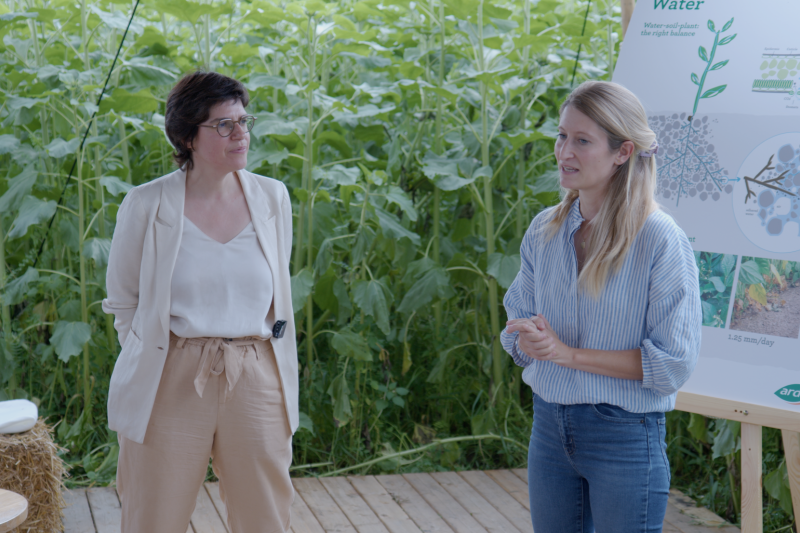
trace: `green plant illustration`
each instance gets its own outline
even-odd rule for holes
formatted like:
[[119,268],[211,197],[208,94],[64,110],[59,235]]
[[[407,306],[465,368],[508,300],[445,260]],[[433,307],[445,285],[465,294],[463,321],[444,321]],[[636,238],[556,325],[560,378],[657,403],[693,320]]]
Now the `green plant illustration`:
[[695,251],[695,257],[699,274],[699,283],[701,295],[704,326],[724,328],[728,313],[732,290],[737,256],[734,255]]
[[692,113],[692,117],[696,114],[699,103],[701,99],[710,98],[717,96],[723,92],[727,86],[726,84],[717,86],[703,92],[706,79],[709,72],[719,70],[728,64],[729,60],[725,60],[714,63],[717,47],[726,45],[733,41],[737,34],[735,34],[720,38],[722,33],[730,29],[734,20],[732,17],[723,27],[721,30],[717,30],[713,21],[709,19],[707,25],[708,29],[715,34],[714,42],[710,53],[701,45],[698,50],[698,55],[706,64],[705,70],[700,78],[694,73],[691,74],[691,80],[698,88]]

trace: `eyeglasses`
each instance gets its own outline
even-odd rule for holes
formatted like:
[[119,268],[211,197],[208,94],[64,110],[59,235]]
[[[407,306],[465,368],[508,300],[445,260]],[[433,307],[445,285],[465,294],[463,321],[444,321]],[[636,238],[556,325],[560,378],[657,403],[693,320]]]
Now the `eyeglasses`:
[[201,124],[197,126],[204,127],[215,128],[221,137],[228,137],[233,133],[236,123],[240,125],[244,132],[249,132],[253,127],[257,117],[250,115],[243,116],[237,121],[228,118],[220,120],[216,125],[207,125]]

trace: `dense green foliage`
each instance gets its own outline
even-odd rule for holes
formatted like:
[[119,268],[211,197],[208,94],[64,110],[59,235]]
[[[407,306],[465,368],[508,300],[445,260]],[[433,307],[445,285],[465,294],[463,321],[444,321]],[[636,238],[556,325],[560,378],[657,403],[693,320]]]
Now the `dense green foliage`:
[[735,271],[736,255],[709,253],[711,252],[695,252],[695,259],[698,267],[704,326],[724,328],[726,323]]
[[[0,112],[0,208],[2,316],[2,395],[34,398],[53,423],[72,467],[73,484],[102,483],[114,478],[118,448],[105,423],[106,390],[118,347],[111,317],[102,314],[105,268],[118,205],[130,187],[172,171],[171,150],[163,132],[164,98],[180,74],[201,66],[244,80],[251,92],[249,111],[259,117],[251,136],[249,169],[285,181],[296,205],[292,285],[300,354],[302,427],[295,437],[295,463],[302,473],[324,474],[382,457],[359,472],[524,465],[531,418],[530,393],[497,341],[504,316],[500,300],[519,268],[519,242],[533,215],[559,198],[552,149],[559,104],[572,86],[587,78],[607,79],[617,51],[618,10],[610,0],[591,3],[523,0],[505,3],[470,0],[399,0],[197,3],[186,0],[153,0],[140,5],[101,104],[96,104],[133,6],[128,1],[8,0],[0,9],[2,92]],[[735,522],[737,512],[725,508],[737,493],[737,474],[727,469],[736,455],[737,439],[727,423],[677,412],[670,415],[672,459],[684,488]],[[769,499],[770,525],[791,520]],[[765,462],[770,471],[780,471],[778,453]]]

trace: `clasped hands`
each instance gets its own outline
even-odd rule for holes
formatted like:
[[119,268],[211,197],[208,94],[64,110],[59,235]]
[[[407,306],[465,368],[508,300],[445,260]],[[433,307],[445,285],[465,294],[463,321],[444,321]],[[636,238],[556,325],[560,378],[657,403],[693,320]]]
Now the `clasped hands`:
[[562,342],[554,331],[545,317],[540,314],[532,317],[508,320],[506,329],[507,333],[519,332],[519,338],[518,343],[519,349],[529,357],[537,360],[554,362],[558,364],[567,365],[572,362],[574,355],[573,350]]

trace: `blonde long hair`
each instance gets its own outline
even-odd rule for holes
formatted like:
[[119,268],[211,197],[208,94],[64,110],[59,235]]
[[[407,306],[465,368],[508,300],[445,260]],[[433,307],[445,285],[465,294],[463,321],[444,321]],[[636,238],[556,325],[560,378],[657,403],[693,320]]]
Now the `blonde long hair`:
[[[599,81],[586,81],[570,94],[560,108],[561,113],[570,106],[588,116],[608,135],[609,151],[617,151],[625,141],[632,141],[635,148],[627,162],[619,166],[611,178],[601,209],[589,225],[587,235],[586,261],[579,277],[579,285],[596,298],[601,294],[610,275],[620,270],[634,240],[650,214],[659,209],[654,195],[657,173],[656,158],[639,156],[640,151],[648,150],[656,139],[655,133],[649,127],[645,111],[638,99],[631,91],[615,83]],[[564,188],[561,202],[556,206],[546,227],[552,239],[566,219],[573,204],[579,195],[578,190]]]

